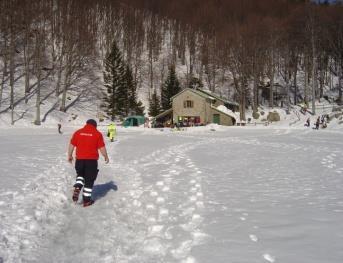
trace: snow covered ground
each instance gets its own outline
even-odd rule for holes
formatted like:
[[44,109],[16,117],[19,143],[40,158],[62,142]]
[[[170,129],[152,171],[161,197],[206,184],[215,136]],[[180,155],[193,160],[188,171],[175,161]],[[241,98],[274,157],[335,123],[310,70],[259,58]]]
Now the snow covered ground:
[[95,206],[84,208],[71,202],[71,191],[75,176],[74,168],[66,160],[66,150],[71,134],[77,127],[63,127],[64,135],[57,134],[57,129],[43,128],[0,128],[0,262],[130,262],[241,263],[267,262],[340,263],[343,259],[343,130],[317,130],[298,128],[280,127],[218,127],[196,128],[178,132],[167,130],[139,129],[119,129],[117,142],[107,144],[111,162],[107,165],[100,159],[100,171],[94,190]]

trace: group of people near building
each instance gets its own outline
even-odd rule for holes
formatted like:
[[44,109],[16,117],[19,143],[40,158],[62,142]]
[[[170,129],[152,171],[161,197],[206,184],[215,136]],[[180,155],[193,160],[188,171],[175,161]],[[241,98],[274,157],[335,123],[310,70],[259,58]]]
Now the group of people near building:
[[[321,124],[321,128],[327,128],[327,124],[329,121],[329,115],[327,114],[323,114],[325,115],[318,116],[314,124],[313,130],[314,129],[318,130],[320,127]],[[311,120],[310,122],[310,117],[307,118],[309,119],[307,119],[305,124],[304,125],[304,126],[309,127],[310,127],[311,123],[310,125]]]

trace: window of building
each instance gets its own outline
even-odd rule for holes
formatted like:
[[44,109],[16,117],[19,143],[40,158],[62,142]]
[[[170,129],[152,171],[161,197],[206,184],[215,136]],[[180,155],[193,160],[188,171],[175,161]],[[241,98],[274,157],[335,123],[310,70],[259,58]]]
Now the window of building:
[[194,106],[194,101],[189,100],[185,100],[187,101],[184,101],[184,108],[193,108]]

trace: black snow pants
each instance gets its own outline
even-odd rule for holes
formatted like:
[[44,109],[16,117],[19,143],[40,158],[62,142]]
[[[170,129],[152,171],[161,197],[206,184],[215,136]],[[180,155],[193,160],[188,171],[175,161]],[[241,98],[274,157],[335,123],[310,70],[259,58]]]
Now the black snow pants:
[[75,163],[75,167],[77,175],[76,181],[74,185],[74,187],[81,189],[83,188],[83,201],[86,202],[91,200],[93,186],[98,174],[98,164],[97,160],[79,159],[77,159]]

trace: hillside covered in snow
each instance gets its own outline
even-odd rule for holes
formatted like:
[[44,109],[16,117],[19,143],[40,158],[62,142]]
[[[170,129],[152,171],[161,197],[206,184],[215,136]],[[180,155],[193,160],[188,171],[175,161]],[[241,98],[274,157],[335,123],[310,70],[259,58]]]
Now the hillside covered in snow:
[[[255,115],[266,107],[283,109],[290,113],[292,106],[304,105],[315,115],[317,110],[316,104],[327,100],[331,105],[342,104],[342,69],[343,31],[342,6],[338,3],[330,5],[319,5],[309,2],[269,0],[257,1],[242,0],[213,2],[193,0],[167,2],[151,0],[127,1],[123,0],[109,1],[48,1],[38,0],[33,2],[25,1],[19,8],[16,0],[0,2],[0,115],[3,122],[18,125],[22,119],[29,119],[37,125],[51,122],[75,120],[78,111],[87,112],[97,119],[106,118],[105,98],[112,97],[104,82],[105,61],[116,43],[123,65],[130,70],[131,85],[126,82],[113,84],[113,105],[120,103],[119,85],[132,89],[131,95],[123,96],[134,96],[145,105],[145,115],[149,116],[151,96],[155,93],[160,101],[171,95],[162,94],[170,67],[175,67],[181,88],[202,88],[240,104],[239,119],[247,121],[252,110]],[[123,112],[119,110],[116,114],[116,119],[122,119],[135,109],[127,109]]]

